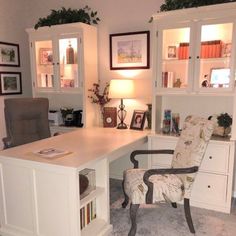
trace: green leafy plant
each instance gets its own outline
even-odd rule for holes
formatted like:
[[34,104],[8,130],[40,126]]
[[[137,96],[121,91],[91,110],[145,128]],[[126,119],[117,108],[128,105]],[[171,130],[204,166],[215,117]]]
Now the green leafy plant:
[[217,4],[232,2],[235,2],[236,0],[180,0],[165,0],[165,3],[160,6],[160,11],[169,11],[178,9],[189,8],[203,6]]
[[232,124],[232,120],[231,116],[227,113],[222,113],[218,116],[217,117],[218,125],[225,128],[230,127]]
[[39,27],[56,25],[63,24],[78,22],[80,22],[85,23],[90,25],[93,24],[97,24],[100,20],[98,16],[97,15],[97,11],[93,11],[87,6],[83,7],[85,8],[79,9],[73,9],[69,8],[67,9],[63,7],[59,10],[51,10],[51,14],[44,18],[40,18],[33,28],[38,29]]

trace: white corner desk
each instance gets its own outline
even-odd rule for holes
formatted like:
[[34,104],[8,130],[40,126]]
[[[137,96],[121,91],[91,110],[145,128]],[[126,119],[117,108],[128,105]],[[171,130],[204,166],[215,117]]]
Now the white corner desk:
[[[130,130],[119,130],[112,128],[84,128],[57,136],[13,148],[7,149],[0,152],[0,236],[91,236],[108,235],[112,229],[112,225],[110,225],[109,206],[109,162],[110,162],[131,151],[138,148],[148,140],[146,132]],[[85,168],[90,168],[95,169],[96,177],[96,190],[81,200],[79,192],[79,171]],[[81,230],[80,225],[80,209],[93,200],[96,202],[96,218],[86,227]],[[72,153],[67,155],[53,159],[49,159],[41,157],[32,152],[46,148],[52,148],[66,150]]]

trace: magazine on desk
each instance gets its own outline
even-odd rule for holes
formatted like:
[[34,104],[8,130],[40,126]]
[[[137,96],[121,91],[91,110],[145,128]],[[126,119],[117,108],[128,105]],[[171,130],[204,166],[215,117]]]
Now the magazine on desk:
[[35,154],[45,158],[51,159],[64,156],[73,153],[66,150],[62,150],[55,148],[46,148],[44,149],[39,150],[32,152]]

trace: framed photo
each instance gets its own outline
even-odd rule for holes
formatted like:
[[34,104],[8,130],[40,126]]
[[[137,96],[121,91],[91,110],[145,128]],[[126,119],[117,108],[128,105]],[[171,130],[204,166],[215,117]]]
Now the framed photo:
[[230,57],[231,56],[232,44],[233,43],[225,43],[224,45],[223,43],[222,50],[222,57]]
[[177,59],[177,46],[173,46],[175,45],[171,46],[168,46],[167,49],[167,59]]
[[0,66],[18,67],[20,66],[20,59],[19,48],[19,44],[8,43],[4,42],[0,42]]
[[19,72],[0,72],[0,89],[1,95],[19,94],[22,94],[22,90],[21,73]]
[[53,58],[52,49],[50,48],[40,48],[39,51],[39,61],[41,65],[49,65],[53,63]]
[[210,80],[210,86],[217,87],[224,87],[224,85],[228,85],[230,81],[230,68],[213,68],[211,69]]
[[143,130],[144,125],[146,116],[146,111],[138,110],[134,110],[131,122],[130,129],[141,130]]
[[150,31],[143,31],[139,32],[134,32],[114,34],[110,34],[110,70],[139,69],[146,69],[150,68],[150,61],[149,57],[150,53]]

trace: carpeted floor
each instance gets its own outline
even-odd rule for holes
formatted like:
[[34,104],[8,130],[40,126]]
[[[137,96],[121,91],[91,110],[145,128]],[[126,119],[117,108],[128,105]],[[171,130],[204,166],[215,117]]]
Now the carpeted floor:
[[[186,223],[183,206],[179,205],[177,209],[175,209],[165,204],[161,204],[153,208],[140,208],[138,212],[137,221],[138,226],[136,236],[192,236]],[[231,214],[226,214],[193,207],[191,208],[193,220],[196,232],[196,236],[236,236],[236,202],[234,200]],[[110,179],[110,188],[111,218],[111,224],[113,224],[113,236],[127,236],[130,228],[129,209],[122,209],[120,205],[123,195],[120,180]]]

